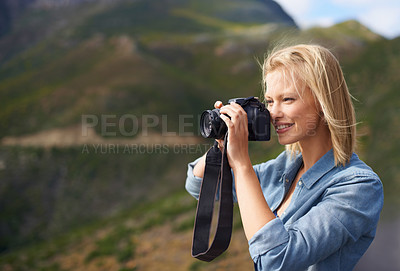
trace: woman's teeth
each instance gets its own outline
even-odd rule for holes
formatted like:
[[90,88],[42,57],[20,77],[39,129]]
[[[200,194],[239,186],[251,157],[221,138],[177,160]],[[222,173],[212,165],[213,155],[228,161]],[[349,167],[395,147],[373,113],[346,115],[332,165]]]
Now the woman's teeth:
[[294,124],[286,124],[284,125],[280,125],[276,126],[277,131],[278,130],[282,129],[287,128],[293,125]]

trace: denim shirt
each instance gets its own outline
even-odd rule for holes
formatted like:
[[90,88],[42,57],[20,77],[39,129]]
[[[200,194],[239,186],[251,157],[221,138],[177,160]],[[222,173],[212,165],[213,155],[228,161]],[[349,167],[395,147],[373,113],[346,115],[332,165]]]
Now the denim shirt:
[[[344,166],[335,166],[333,153],[331,149],[308,170],[301,177],[294,191],[290,204],[281,216],[274,219],[263,226],[249,241],[249,250],[256,270],[352,270],[373,240],[383,203],[383,188],[379,177],[363,162],[353,153],[350,162]],[[265,199],[273,212],[279,207],[303,163],[301,154],[293,158],[284,151],[277,158],[261,164],[255,165],[254,169],[260,183]],[[192,170],[197,160],[188,165],[188,173],[185,187],[192,196],[198,198],[202,178],[195,177]]]

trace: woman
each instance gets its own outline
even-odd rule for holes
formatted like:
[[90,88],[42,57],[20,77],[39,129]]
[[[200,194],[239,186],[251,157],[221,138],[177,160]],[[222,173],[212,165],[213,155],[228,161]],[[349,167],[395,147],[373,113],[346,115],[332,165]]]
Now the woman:
[[[271,115],[271,121],[278,136],[279,143],[286,146],[286,150],[274,159],[253,167],[248,154],[247,116],[241,106],[234,104],[223,106],[221,102],[216,102],[215,107],[220,108],[221,117],[228,126],[228,159],[234,175],[234,193],[238,202],[244,230],[249,243],[250,254],[257,270],[352,270],[373,240],[383,203],[383,189],[379,177],[354,153],[356,127],[354,111],[350,95],[338,62],[330,51],[318,45],[297,45],[273,52],[265,61],[263,69],[266,102]],[[189,165],[186,188],[193,196],[198,197],[205,161],[204,156]]]

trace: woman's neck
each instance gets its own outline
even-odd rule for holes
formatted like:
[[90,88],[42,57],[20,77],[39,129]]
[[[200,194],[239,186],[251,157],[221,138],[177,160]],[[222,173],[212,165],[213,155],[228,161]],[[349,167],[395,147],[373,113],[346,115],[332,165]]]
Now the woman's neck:
[[316,162],[330,150],[332,149],[332,143],[329,131],[328,130],[328,134],[324,133],[325,134],[319,134],[319,136],[317,136],[306,142],[299,142],[302,154],[304,167],[304,171],[306,171],[312,167]]

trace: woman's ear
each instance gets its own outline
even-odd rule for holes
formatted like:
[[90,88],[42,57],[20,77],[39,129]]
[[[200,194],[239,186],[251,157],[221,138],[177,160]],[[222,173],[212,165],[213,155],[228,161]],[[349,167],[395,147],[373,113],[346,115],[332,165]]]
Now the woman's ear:
[[326,123],[325,115],[322,109],[322,107],[320,103],[321,102],[316,101],[316,103],[318,114],[325,123]]

